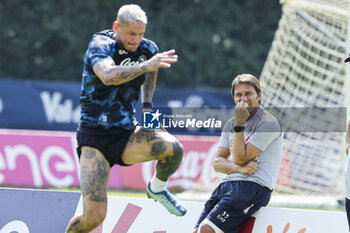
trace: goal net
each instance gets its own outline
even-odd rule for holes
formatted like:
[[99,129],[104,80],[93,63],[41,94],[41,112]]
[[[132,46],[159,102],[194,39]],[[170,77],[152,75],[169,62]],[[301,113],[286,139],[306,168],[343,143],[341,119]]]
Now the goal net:
[[[264,107],[272,107],[277,110],[276,114],[289,119],[285,123],[285,149],[276,192],[312,196],[328,196],[342,198],[344,187],[343,175],[345,154],[344,149],[344,134],[346,118],[345,102],[346,88],[346,68],[344,60],[347,54],[346,38],[347,36],[349,9],[349,1],[341,0],[337,1],[315,0],[293,0],[283,2],[282,16],[261,75],[260,80],[264,94],[262,103]],[[305,121],[305,117],[318,126],[320,130],[303,131],[293,126]],[[315,108],[326,108],[327,116],[322,114],[308,115],[304,112],[315,112]],[[339,123],[342,129],[326,130]],[[300,112],[296,111],[285,110],[292,107],[301,108]],[[285,117],[281,112],[290,114]],[[302,109],[310,108],[306,111]]]
[[[343,0],[287,0],[282,3],[282,15],[260,78],[263,93],[262,106],[274,108],[275,114],[281,117],[286,117],[284,128],[286,128],[283,160],[275,193],[286,194],[294,196],[312,197],[312,201],[316,202],[316,196],[342,198],[344,187],[343,175],[345,154],[344,149],[344,133],[346,120],[336,118],[344,116],[344,106],[346,90],[345,85],[346,76],[344,59],[347,54],[346,42],[349,11],[349,1]],[[319,126],[320,130],[313,130],[309,132],[295,129],[294,125],[304,122],[305,118]],[[341,131],[337,130],[326,130],[340,120],[344,127]],[[329,112],[327,116],[318,112],[319,119],[313,108],[325,108]],[[300,108],[298,113],[289,108]],[[307,109],[310,114],[306,114],[303,108]],[[201,189],[203,193],[203,185],[199,185]],[[289,196],[287,201],[291,202]]]

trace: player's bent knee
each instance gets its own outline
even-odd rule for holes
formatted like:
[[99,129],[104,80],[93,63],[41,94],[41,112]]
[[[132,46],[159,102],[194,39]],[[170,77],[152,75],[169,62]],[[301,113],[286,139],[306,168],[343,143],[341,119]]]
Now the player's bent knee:
[[182,159],[184,151],[182,144],[178,141],[174,141],[172,145],[173,145],[173,150],[174,156],[178,157],[182,157],[180,158]]

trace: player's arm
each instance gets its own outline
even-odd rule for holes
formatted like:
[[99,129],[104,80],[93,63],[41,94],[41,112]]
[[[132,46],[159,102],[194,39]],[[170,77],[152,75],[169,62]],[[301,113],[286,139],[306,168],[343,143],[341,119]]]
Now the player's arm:
[[106,85],[119,85],[130,81],[144,73],[147,72],[147,67],[145,63],[142,63],[131,66],[124,66],[116,65],[114,61],[111,57],[107,57],[106,59],[100,61],[93,65],[93,69],[95,73],[102,82]]
[[[149,72],[145,74],[145,81],[141,87],[141,102],[144,103],[152,103],[152,100],[154,92],[156,86],[157,76],[158,71],[157,70],[155,71]],[[143,106],[142,110],[145,111],[152,111],[152,107]]]
[[172,63],[177,62],[177,55],[175,54],[175,50],[169,50],[169,51],[158,53],[148,60],[143,62],[139,64],[136,64],[132,66],[124,66],[116,65],[112,58],[108,57],[105,59],[98,62],[93,65],[93,69],[95,73],[102,82],[106,85],[119,85],[130,81],[134,79],[147,72],[153,72],[160,68],[170,68]]
[[235,173],[241,173],[245,175],[250,175],[255,173],[258,167],[257,163],[254,161],[249,161],[245,164],[241,166],[236,164],[231,160],[229,159],[230,157],[230,153],[228,148],[222,147],[218,147],[213,163],[214,171],[226,174]]
[[349,153],[350,136],[350,123],[349,121],[347,125],[346,138],[346,145],[345,150],[347,156]]

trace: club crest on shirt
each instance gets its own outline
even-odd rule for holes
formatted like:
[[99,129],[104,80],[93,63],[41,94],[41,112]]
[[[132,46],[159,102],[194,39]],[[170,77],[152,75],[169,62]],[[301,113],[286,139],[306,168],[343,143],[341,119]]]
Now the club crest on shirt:
[[141,63],[147,60],[147,56],[143,54],[144,55],[142,55],[138,58],[138,62]]

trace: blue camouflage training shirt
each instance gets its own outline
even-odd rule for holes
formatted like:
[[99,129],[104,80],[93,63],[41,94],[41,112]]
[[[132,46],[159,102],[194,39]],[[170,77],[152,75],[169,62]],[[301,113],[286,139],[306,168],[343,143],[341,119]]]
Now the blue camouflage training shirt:
[[128,130],[134,129],[137,124],[137,122],[134,116],[135,112],[135,106],[139,98],[140,92],[140,87],[146,78],[144,74],[128,82],[118,85],[112,85],[108,86],[103,84],[101,80],[97,77],[92,68],[94,64],[109,57],[113,58],[116,65],[123,65],[125,66],[137,64],[149,59],[158,52],[158,47],[153,41],[143,38],[141,44],[135,52],[128,52],[121,48],[113,38],[114,33],[113,30],[105,30],[94,34],[84,57],[84,67],[82,75],[82,84],[80,100],[81,104],[81,117],[79,127],[87,128],[108,129],[116,127]]

